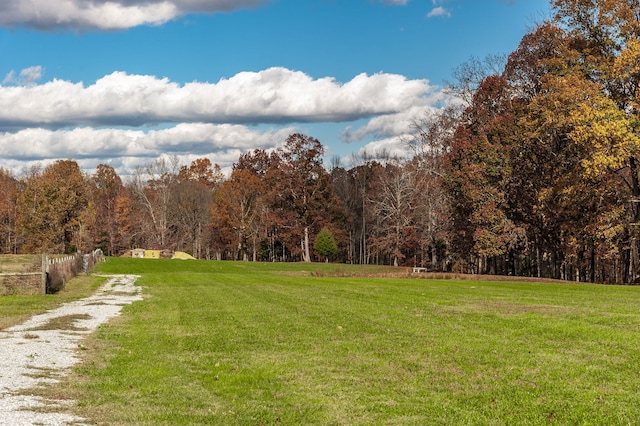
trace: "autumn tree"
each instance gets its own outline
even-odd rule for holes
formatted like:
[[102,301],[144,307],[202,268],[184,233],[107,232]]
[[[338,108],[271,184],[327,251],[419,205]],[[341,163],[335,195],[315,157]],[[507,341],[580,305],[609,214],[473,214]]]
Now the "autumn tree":
[[[259,228],[258,234],[252,233],[251,238],[245,237],[247,241],[252,241],[257,234],[259,247],[256,248],[256,258],[272,261],[280,260],[284,261],[289,258],[291,249],[288,237],[293,219],[293,214],[283,200],[280,185],[281,174],[277,172],[282,159],[278,150],[270,153],[261,149],[256,149],[240,156],[238,160],[233,167],[232,175],[233,187],[246,180],[247,184],[247,190],[256,192],[250,199],[258,201],[259,208],[250,210],[259,214],[259,221],[250,221]],[[234,230],[235,236],[228,235],[224,239],[242,249],[242,242],[235,237],[243,235]],[[232,212],[241,213],[243,209],[237,210],[238,205],[236,199],[236,206],[228,210]],[[220,227],[219,232],[225,232]]]
[[630,242],[625,252],[625,269],[623,273],[625,282],[635,280],[640,271],[640,240],[636,223],[640,223],[640,187],[638,175],[638,148],[637,125],[639,116],[638,101],[638,88],[640,84],[640,75],[638,71],[640,26],[637,1],[609,0],[604,2],[586,1],[553,0],[555,24],[565,30],[568,48],[563,52],[565,57],[575,58],[573,65],[563,70],[564,74],[572,73],[589,82],[599,93],[596,98],[585,99],[572,115],[574,127],[569,135],[572,141],[580,146],[591,145],[589,155],[582,164],[587,175],[598,180],[615,173],[627,188],[626,194],[620,193],[620,201],[627,211],[627,224],[624,238]]
[[121,249],[131,249],[151,246],[153,237],[147,215],[143,205],[136,201],[138,196],[131,182],[125,184],[124,190],[116,199],[116,211],[117,225]]
[[322,228],[327,223],[331,221],[338,203],[334,202],[334,196],[330,175],[324,167],[322,159],[324,148],[320,142],[315,138],[300,134],[292,134],[287,139],[284,146],[277,153],[277,160],[272,160],[265,179],[272,191],[273,206],[283,220],[280,235],[287,239],[290,250],[295,254],[299,254],[303,261],[311,262],[311,255],[310,238]]
[[342,243],[343,249],[337,257],[339,260],[349,263],[363,263],[362,260],[360,243],[362,238],[360,229],[361,225],[360,214],[361,201],[357,189],[356,182],[352,173],[338,162],[333,162],[330,173],[336,199],[339,204],[338,208],[344,212],[341,223],[337,225],[343,229],[344,238]]
[[275,152],[269,153],[262,149],[255,149],[255,150],[242,154],[232,168],[235,170],[247,170],[259,177],[261,179],[265,177],[269,169],[273,167],[273,163],[278,160],[278,154]]
[[263,183],[259,176],[247,168],[233,169],[230,179],[223,182],[215,192],[215,202],[213,206],[213,216],[214,226],[218,231],[226,234],[224,239],[228,242],[227,248],[235,251],[235,258],[247,261],[251,256],[251,260],[256,261],[259,240],[265,214],[264,189]]
[[[493,75],[500,75],[506,62],[506,58],[502,55],[496,54],[490,54],[482,59],[473,56],[452,70],[452,76],[455,80],[447,85],[447,91],[454,93],[467,105],[472,104],[474,96],[479,87],[486,78]],[[451,113],[450,109],[447,113]]]
[[177,248],[183,245],[189,248],[185,251],[189,251],[195,258],[202,258],[204,251],[204,247],[205,235],[208,228],[210,213],[210,208],[212,201],[212,192],[206,185],[197,181],[188,180],[177,182],[171,194],[170,202],[172,206],[170,212],[170,221],[176,232],[175,240]]
[[619,0],[598,1],[553,0],[554,17],[524,36],[518,48],[510,55],[503,72],[483,78],[462,116],[447,154],[447,183],[453,208],[453,238],[458,254],[470,253],[477,258],[471,261],[479,271],[486,270],[487,262],[480,269],[477,260],[501,260],[508,268],[491,267],[497,271],[579,280],[628,281],[635,279],[640,265],[636,222],[640,223],[640,190],[638,182],[637,90],[639,86],[638,3]]
[[508,265],[502,266],[497,263],[506,256],[511,256],[516,245],[522,244],[522,232],[510,217],[507,190],[512,178],[512,168],[509,160],[514,143],[516,123],[512,108],[512,95],[504,79],[499,76],[492,76],[485,79],[477,90],[472,103],[463,114],[461,124],[453,135],[451,148],[447,153],[447,184],[452,205],[452,241],[457,251],[467,263],[464,268],[472,271],[497,273]]
[[119,242],[119,234],[117,216],[117,201],[125,189],[120,177],[112,166],[105,164],[98,165],[94,174],[90,177],[91,192],[96,220],[95,228],[93,239],[96,245],[100,246],[107,255],[114,255],[120,251]]
[[31,252],[67,253],[79,250],[88,250],[93,247],[78,247],[75,243],[81,228],[81,216],[89,201],[88,187],[86,178],[76,162],[72,160],[58,160],[43,170],[28,177],[25,183],[25,187],[18,200],[19,221],[18,225],[24,235],[25,243],[24,251]]
[[180,181],[186,181],[197,182],[208,187],[208,188],[212,189],[218,186],[222,183],[224,176],[219,165],[217,164],[212,164],[210,159],[206,158],[199,158],[192,161],[192,163],[188,166],[184,165],[180,167],[179,174]]
[[18,235],[16,227],[17,223],[17,202],[21,189],[19,181],[8,171],[0,168],[0,253],[16,253],[18,248]]
[[520,204],[518,217],[528,221],[535,235],[538,265],[543,268],[544,258],[551,258],[551,275],[558,277],[596,280],[596,271],[615,263],[616,246],[626,253],[625,282],[634,276],[638,267],[636,231],[633,226],[624,225],[624,209],[630,223],[640,221],[640,212],[633,201],[639,193],[636,155],[638,143],[635,127],[636,117],[633,106],[637,82],[633,70],[634,45],[638,32],[637,17],[630,2],[614,0],[604,2],[559,0],[553,2],[555,13],[554,20],[539,27],[524,38],[519,48],[511,56],[504,74],[521,98],[527,102],[524,116],[520,122],[524,143],[514,156],[514,168],[521,176],[516,187]]
[[175,235],[175,247],[186,246],[195,258],[202,258],[206,250],[205,243],[208,239],[211,210],[213,199],[213,191],[221,184],[223,177],[219,164],[212,164],[208,158],[200,158],[191,162],[190,166],[181,166],[177,178],[170,190],[169,225]]

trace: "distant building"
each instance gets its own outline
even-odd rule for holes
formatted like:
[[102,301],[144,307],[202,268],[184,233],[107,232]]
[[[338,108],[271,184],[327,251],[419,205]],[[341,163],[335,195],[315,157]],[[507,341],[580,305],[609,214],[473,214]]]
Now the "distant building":
[[187,253],[178,251],[174,252],[155,250],[150,250],[138,248],[131,250],[131,258],[138,258],[157,259],[161,258],[182,259],[196,259]]
[[143,249],[137,248],[131,250],[131,256],[134,258],[144,258],[145,256],[145,250]]

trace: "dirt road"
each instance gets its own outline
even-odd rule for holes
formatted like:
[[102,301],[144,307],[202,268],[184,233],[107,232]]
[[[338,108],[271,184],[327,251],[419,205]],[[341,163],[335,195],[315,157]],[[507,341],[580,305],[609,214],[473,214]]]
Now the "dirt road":
[[[123,306],[142,299],[140,287],[135,284],[137,277],[130,274],[112,277],[90,297],[62,305],[58,308],[33,317],[22,324],[0,331],[0,425],[51,425],[80,424],[84,420],[68,414],[61,414],[65,411],[60,402],[48,401],[28,394],[28,390],[49,383],[54,383],[80,360],[77,355],[82,340],[86,335],[94,332],[98,326],[108,321],[119,314]],[[53,407],[60,407],[60,413],[37,411],[45,407]]]

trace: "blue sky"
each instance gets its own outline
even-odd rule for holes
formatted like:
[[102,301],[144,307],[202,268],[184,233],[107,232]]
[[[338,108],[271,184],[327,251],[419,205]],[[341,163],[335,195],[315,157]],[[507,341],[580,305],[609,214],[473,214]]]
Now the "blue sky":
[[227,169],[242,153],[255,148],[269,149],[280,145],[290,132],[302,132],[319,139],[327,148],[327,156],[338,155],[347,163],[351,152],[402,149],[400,141],[410,130],[411,121],[424,116],[448,101],[442,87],[452,80],[451,71],[472,56],[482,58],[489,54],[507,54],[515,49],[524,33],[550,14],[546,0],[64,0],[4,0],[0,6],[0,148],[0,166],[18,173],[37,162],[44,165],[57,159],[74,158],[89,172],[102,162],[113,165],[121,175],[162,155],[177,155],[183,163],[205,156]]

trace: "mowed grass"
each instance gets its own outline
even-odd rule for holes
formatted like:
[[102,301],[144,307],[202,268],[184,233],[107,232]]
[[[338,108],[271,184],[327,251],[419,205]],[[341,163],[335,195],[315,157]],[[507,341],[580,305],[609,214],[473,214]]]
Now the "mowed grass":
[[138,273],[146,299],[124,308],[124,315],[104,326],[84,344],[84,362],[54,391],[78,402],[73,411],[100,425],[540,425],[548,424],[611,425],[637,424],[640,414],[640,288],[617,286],[381,278],[348,276],[360,271],[369,274],[373,269],[319,264],[274,264],[162,260],[110,259],[100,270],[107,273]]
[[55,308],[67,302],[90,296],[105,280],[105,277],[83,275],[74,278],[68,282],[63,290],[53,295],[20,295],[0,296],[0,330],[22,323],[34,315],[42,313]]

